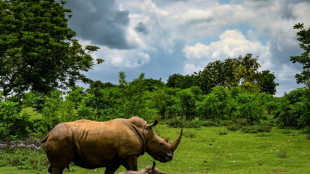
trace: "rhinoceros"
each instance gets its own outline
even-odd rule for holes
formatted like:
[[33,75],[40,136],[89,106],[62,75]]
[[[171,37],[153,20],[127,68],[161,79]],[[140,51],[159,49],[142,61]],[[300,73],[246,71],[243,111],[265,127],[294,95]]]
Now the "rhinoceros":
[[137,158],[146,152],[155,159],[161,162],[166,162],[171,161],[173,157],[173,153],[179,145],[182,136],[183,128],[177,139],[170,143],[169,143],[167,138],[163,139],[158,136],[152,128],[159,123],[157,120],[150,124],[140,117],[133,117],[129,119],[124,119],[120,118],[105,122],[101,122],[86,120],[85,119],[71,122],[64,122],[57,125],[50,131],[46,137],[42,139],[41,143],[44,143],[44,149],[48,159],[49,163],[48,171],[53,174],[61,174],[66,166],[68,169],[70,161],[72,161],[78,166],[85,168],[92,169],[102,167],[106,167],[105,174],[112,174],[122,165],[128,170],[137,171]]
[[160,169],[155,168],[156,163],[153,161],[153,165],[151,166],[147,166],[146,168],[139,171],[129,171],[118,173],[121,174],[166,174],[166,173],[159,170]]

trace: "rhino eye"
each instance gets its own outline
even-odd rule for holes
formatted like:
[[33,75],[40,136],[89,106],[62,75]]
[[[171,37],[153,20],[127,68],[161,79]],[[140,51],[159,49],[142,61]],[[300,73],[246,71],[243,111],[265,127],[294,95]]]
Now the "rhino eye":
[[165,143],[161,142],[158,144],[162,146],[162,145]]

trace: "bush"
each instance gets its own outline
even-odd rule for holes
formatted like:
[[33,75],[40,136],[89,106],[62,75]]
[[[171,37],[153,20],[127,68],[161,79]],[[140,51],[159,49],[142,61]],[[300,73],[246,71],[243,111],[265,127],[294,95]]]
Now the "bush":
[[184,137],[189,138],[194,138],[198,135],[194,132],[190,132],[192,131],[188,130],[184,132]]
[[29,116],[27,113],[23,113],[23,115],[19,117],[19,112],[18,114],[19,108],[18,103],[17,103],[10,101],[4,101],[0,103],[0,139],[11,139],[20,138],[28,134],[26,130],[27,127],[31,124],[29,121]]
[[269,132],[272,130],[272,124],[266,121],[267,122],[260,122],[259,124],[253,125],[249,124],[246,119],[240,119],[236,120],[229,125],[227,127],[228,130],[232,131],[236,131],[241,130],[242,132],[249,133]]
[[191,121],[178,118],[175,118],[167,120],[166,121],[165,123],[170,127],[177,128],[198,128],[202,126],[202,125],[201,121],[197,119],[191,120]]
[[13,125],[12,124],[11,130],[14,130],[10,133],[12,134],[16,136],[16,137],[20,139],[21,138],[28,137],[28,135],[29,133],[27,128],[33,126],[31,121],[30,120],[30,116],[27,112],[23,112],[23,114],[18,118],[16,120]]
[[306,88],[299,88],[294,90],[289,93],[284,95],[284,96],[280,101],[277,109],[274,113],[278,127],[283,128],[291,128],[300,129],[304,128],[308,125],[310,125],[310,116],[309,118],[310,112],[309,108],[310,106],[310,87]]
[[212,120],[201,120],[201,125],[206,127],[217,126],[218,126],[218,123],[216,121]]
[[46,134],[50,131],[46,125],[47,124],[47,120],[41,119],[35,119],[30,122],[32,122],[31,126],[27,127],[27,130],[31,135],[39,137],[43,137],[47,135]]
[[253,124],[251,125],[258,123],[261,118],[260,119],[261,108],[256,98],[256,94],[246,93],[242,93],[238,95],[237,99],[236,99],[238,104],[237,108],[233,113],[234,117],[238,119],[246,119],[248,123]]
[[233,131],[237,131],[241,129],[241,126],[238,124],[230,124],[232,125],[228,125],[227,128],[228,130]]
[[310,135],[310,126],[306,126],[303,130],[302,133]]
[[241,128],[243,132],[248,133],[252,133],[267,132],[271,132],[272,128],[272,126],[267,124],[261,124],[263,125],[258,125],[246,126]]
[[195,116],[195,108],[196,104],[195,95],[189,90],[191,89],[186,89],[177,93],[178,99],[179,97],[181,111],[182,115],[185,115],[186,119],[189,120],[193,119],[193,116]]

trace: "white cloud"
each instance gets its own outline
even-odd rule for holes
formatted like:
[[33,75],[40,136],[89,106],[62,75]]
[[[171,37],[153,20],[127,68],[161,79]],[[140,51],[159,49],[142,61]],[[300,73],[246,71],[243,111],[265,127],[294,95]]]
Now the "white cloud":
[[[97,71],[100,71],[108,66],[119,68],[127,68],[132,69],[140,67],[150,62],[150,57],[148,53],[144,52],[144,50],[143,49],[137,50],[136,49],[132,50],[123,50],[111,49],[107,47],[103,46],[99,46],[99,50],[95,52],[91,53],[94,58],[102,58],[105,60],[103,64],[98,65],[93,68]],[[80,44],[84,47],[87,45],[92,45],[91,41],[79,39]]]
[[281,81],[289,83],[294,83],[296,80],[294,76],[296,75],[294,74],[300,73],[300,71],[296,69],[295,68],[291,63],[291,65],[287,64],[283,64],[283,66],[282,64],[279,72],[277,72],[278,80]]
[[309,19],[310,17],[310,3],[308,2],[303,2],[299,3],[295,4],[297,5],[293,5],[292,12],[293,16],[297,18],[302,18]]
[[204,67],[193,65],[195,64],[185,64],[184,67],[183,74],[192,74],[193,72],[197,72],[201,71]]
[[183,50],[185,53],[187,58],[197,59],[201,59],[201,58],[209,56],[209,54],[210,46],[205,45],[200,43],[197,43],[193,46],[188,46],[187,44]]
[[141,67],[149,63],[150,59],[150,55],[142,50],[139,51],[135,50],[122,50],[110,49],[106,47],[102,46],[101,46],[99,51],[93,53],[94,58],[103,58],[105,61],[101,64],[94,67],[94,70],[99,71],[100,71],[109,67],[109,68],[126,69],[133,69]]
[[[259,61],[264,69],[268,69],[271,65],[270,61],[271,55],[267,46],[262,45],[259,41],[255,40],[248,40],[240,31],[236,30],[226,30],[222,35],[221,33],[220,38],[218,41],[212,42],[208,45],[205,45],[201,43],[196,43],[194,46],[186,45],[183,50],[187,58],[186,62],[190,62],[195,64],[196,66],[207,65],[207,63],[211,62],[218,59],[223,60],[229,58],[234,58],[239,56],[239,55],[243,56],[248,53],[252,53],[254,57],[259,56]],[[188,68],[184,67],[184,71],[188,72]]]
[[285,92],[287,93],[294,89],[298,88],[299,87],[303,87],[304,85],[299,84],[298,86],[296,83],[295,75],[298,73],[300,73],[300,69],[296,68],[297,67],[292,64],[282,64],[281,66],[280,64],[279,70],[275,72],[277,78],[276,80],[281,83],[280,84],[277,88],[277,96],[282,96]]

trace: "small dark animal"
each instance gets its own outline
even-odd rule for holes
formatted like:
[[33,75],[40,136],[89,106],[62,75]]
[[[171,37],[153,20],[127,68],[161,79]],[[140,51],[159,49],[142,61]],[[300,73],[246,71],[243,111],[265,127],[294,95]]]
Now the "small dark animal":
[[146,168],[139,171],[129,171],[118,173],[121,174],[166,174],[166,173],[159,170],[160,169],[155,168],[156,163],[154,161],[152,166],[147,166]]
[[53,174],[62,174],[65,167],[68,167],[70,162],[72,161],[78,166],[85,168],[92,169],[102,167],[106,167],[105,174],[112,174],[122,165],[128,170],[137,171],[137,158],[146,152],[152,156],[153,158],[162,162],[166,162],[171,161],[173,157],[173,153],[179,145],[182,135],[182,129],[178,138],[169,144],[167,138],[163,139],[158,136],[152,128],[159,122],[157,120],[149,125],[146,121],[139,117],[133,117],[129,119],[116,119],[105,122],[100,122],[85,120],[80,120],[72,122],[58,123],[53,129],[41,142],[44,143],[44,147],[49,163],[49,167],[48,171]]

